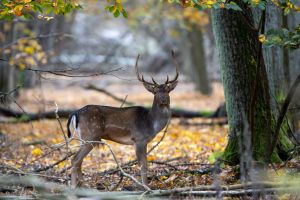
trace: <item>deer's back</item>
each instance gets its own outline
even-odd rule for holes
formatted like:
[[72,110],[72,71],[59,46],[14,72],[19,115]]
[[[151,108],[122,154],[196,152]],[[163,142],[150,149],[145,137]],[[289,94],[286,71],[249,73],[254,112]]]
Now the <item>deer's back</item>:
[[[89,105],[80,109],[75,113],[80,127],[83,130],[89,130],[88,133],[84,133],[83,137],[90,140],[99,138],[107,139],[124,144],[132,144],[131,140],[133,135],[134,134],[143,132],[143,134],[150,134],[152,133],[147,133],[141,130],[150,130],[152,126],[151,122],[148,117],[149,110],[145,108],[137,106],[133,107],[128,107],[122,108],[105,106],[93,105]],[[139,136],[135,138],[139,138]]]

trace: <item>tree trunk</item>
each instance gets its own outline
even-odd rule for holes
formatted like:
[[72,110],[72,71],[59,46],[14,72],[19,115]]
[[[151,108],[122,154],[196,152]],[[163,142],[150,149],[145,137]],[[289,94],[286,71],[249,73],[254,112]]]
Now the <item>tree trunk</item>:
[[[8,65],[10,64],[6,61],[0,61],[0,91],[3,92],[8,92],[12,90],[16,87],[16,71],[15,67]],[[1,34],[3,38],[4,39],[0,41],[0,45],[3,46],[10,43],[14,40],[15,34],[14,32],[15,22],[11,22],[1,21],[0,26]],[[5,50],[1,48],[0,55],[1,59],[9,60],[9,57],[5,56],[3,51]],[[10,103],[10,99],[5,99],[9,101]],[[2,102],[0,102],[0,103],[4,103]],[[16,94],[11,94],[14,95]]]
[[[229,140],[226,148],[223,157],[228,163],[237,164],[240,160],[239,141],[251,142],[252,155],[254,160],[264,162],[269,159],[267,158],[274,128],[274,123],[273,114],[271,111],[269,87],[266,70],[263,59],[258,58],[260,46],[258,39],[258,33],[253,29],[254,24],[251,10],[244,3],[239,6],[245,11],[241,12],[232,10],[221,9],[212,11],[213,27],[220,58],[222,79],[224,88],[229,125]],[[287,152],[292,145],[282,133],[276,149],[273,153],[271,159],[273,161],[280,161],[287,158]],[[249,124],[250,131],[245,130]]]
[[204,94],[210,94],[212,90],[211,85],[206,68],[205,54],[204,49],[203,35],[201,31],[198,27],[194,26],[191,31],[185,30],[182,31],[183,39],[183,45],[182,45],[184,49],[182,52],[185,59],[183,61],[184,67],[187,72],[187,73],[192,80],[195,84],[197,90]]
[[[288,51],[289,66],[290,74],[289,72],[291,84],[295,80],[297,76],[300,72],[300,47],[299,49],[291,50]],[[299,102],[300,96],[300,89],[298,88],[294,96],[292,104],[290,107],[292,107],[297,108],[292,110],[293,124],[294,131],[298,131],[298,136],[296,137],[300,137],[299,131],[300,113],[300,100]],[[300,21],[300,17],[299,13],[292,13],[289,15],[284,17],[287,17],[287,28],[293,29],[298,26]],[[298,2],[298,6],[300,6],[300,2]]]

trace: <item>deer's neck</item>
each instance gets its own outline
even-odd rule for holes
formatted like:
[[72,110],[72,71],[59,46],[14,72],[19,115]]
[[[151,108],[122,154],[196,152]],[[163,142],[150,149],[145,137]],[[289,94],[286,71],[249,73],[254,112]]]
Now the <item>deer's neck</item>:
[[152,123],[154,132],[155,135],[164,128],[167,124],[171,116],[171,112],[170,107],[169,105],[163,105],[163,106],[158,104],[158,103],[154,101],[151,109],[149,113]]

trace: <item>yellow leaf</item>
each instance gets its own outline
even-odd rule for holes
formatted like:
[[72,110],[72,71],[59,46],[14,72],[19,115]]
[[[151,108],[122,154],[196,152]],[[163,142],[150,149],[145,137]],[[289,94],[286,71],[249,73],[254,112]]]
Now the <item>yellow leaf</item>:
[[152,155],[148,156],[147,159],[148,161],[152,161],[156,159],[156,156]]
[[59,163],[58,166],[60,169],[64,168],[66,164],[66,163],[67,162],[63,161]]
[[19,63],[18,65],[20,70],[24,70],[26,66],[25,65],[24,63]]
[[30,3],[32,1],[30,0],[24,0],[24,3]]
[[32,55],[34,52],[34,48],[30,46],[24,48],[24,52],[30,55]]
[[257,5],[258,4],[260,3],[260,0],[252,0],[252,3]]
[[259,40],[262,44],[263,43],[266,41],[266,36],[264,34],[260,34],[262,35],[259,35]]
[[205,3],[208,5],[213,5],[215,2],[211,0],[209,0]]
[[7,2],[9,3],[3,5],[6,5],[8,7],[13,7],[14,5],[14,3],[12,2]]
[[13,10],[14,14],[18,16],[22,16],[23,15],[22,11],[23,7],[23,5],[17,5]]
[[33,156],[37,157],[41,155],[42,154],[42,150],[40,148],[37,148],[33,149],[31,153],[32,153]]
[[26,64],[32,66],[36,66],[36,63],[34,59],[32,58],[34,57],[26,57],[25,60]]

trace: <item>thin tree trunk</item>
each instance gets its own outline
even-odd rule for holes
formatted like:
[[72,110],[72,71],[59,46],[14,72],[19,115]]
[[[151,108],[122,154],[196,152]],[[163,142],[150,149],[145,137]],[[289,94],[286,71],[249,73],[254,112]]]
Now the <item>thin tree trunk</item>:
[[195,84],[197,90],[204,94],[210,94],[212,90],[206,67],[205,55],[204,48],[203,35],[199,27],[194,26],[191,31],[187,30],[183,30],[183,45],[184,50],[182,51],[184,59],[184,63],[183,63],[186,70],[192,80]]
[[[8,65],[10,64],[6,61],[0,61],[0,91],[3,92],[7,92],[13,90],[16,86],[16,71],[15,67]],[[14,30],[15,22],[7,22],[3,21],[0,25],[0,29],[2,34],[3,34],[4,40],[0,42],[0,45],[3,46],[13,41],[15,36]],[[2,48],[0,54],[2,59],[9,60],[10,57],[5,55],[3,51],[5,50],[3,49]],[[13,52],[10,54],[13,55]],[[2,102],[0,102],[0,103],[4,103]],[[10,99],[5,99],[8,100]]]

